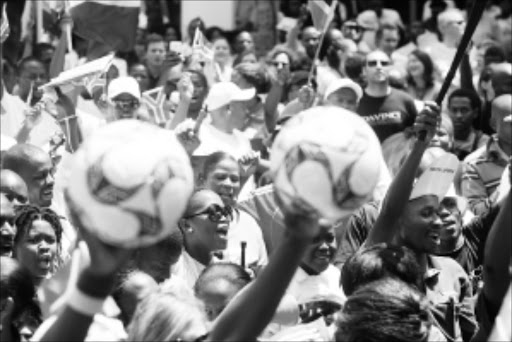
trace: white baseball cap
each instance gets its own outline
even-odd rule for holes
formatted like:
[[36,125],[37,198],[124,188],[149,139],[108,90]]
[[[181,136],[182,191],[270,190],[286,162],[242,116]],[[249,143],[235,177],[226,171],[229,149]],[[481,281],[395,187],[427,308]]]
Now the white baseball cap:
[[336,79],[330,82],[325,93],[324,98],[326,100],[332,94],[338,90],[344,88],[352,89],[356,94],[357,100],[359,102],[363,95],[363,91],[360,85],[353,81],[349,78],[339,78],[341,79]]
[[239,101],[246,101],[252,99],[256,94],[256,88],[242,89],[232,82],[220,82],[213,85],[210,89],[207,97],[205,101],[208,110],[215,110],[227,105],[232,102]]
[[139,85],[135,78],[128,76],[119,77],[112,80],[109,84],[107,92],[109,101],[121,94],[125,93],[129,94],[133,96],[140,101],[141,97],[141,93]]

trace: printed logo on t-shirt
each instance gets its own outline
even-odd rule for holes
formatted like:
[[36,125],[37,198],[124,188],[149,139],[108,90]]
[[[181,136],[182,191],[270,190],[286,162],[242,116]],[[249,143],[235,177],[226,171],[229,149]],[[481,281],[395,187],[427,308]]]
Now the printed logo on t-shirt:
[[401,124],[403,121],[402,116],[400,111],[391,111],[393,112],[388,112],[375,114],[362,117],[372,126],[376,126],[394,124]]

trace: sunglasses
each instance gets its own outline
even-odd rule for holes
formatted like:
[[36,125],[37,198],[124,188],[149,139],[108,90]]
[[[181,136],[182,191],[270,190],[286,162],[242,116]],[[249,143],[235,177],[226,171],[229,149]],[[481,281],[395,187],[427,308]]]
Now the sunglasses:
[[370,60],[372,61],[367,61],[367,66],[371,67],[375,67],[379,64],[384,67],[389,66],[390,64],[390,62],[385,60]]
[[112,102],[116,108],[126,110],[131,110],[136,109],[140,106],[140,102],[139,101],[134,99],[135,100],[112,100]]
[[328,301],[316,301],[299,305],[299,313],[302,324],[306,324],[314,321],[321,317],[331,316],[343,308],[337,303],[332,302]]
[[195,214],[190,215],[184,218],[188,219],[203,215],[207,215],[208,219],[213,223],[217,223],[221,221],[223,219],[221,218],[226,218],[231,221],[233,218],[232,208],[228,206],[224,207],[221,206],[216,204],[213,204],[207,208],[203,211]]
[[364,30],[363,27],[356,25],[345,25],[344,27],[343,25],[343,30],[346,31],[354,31],[358,32],[358,33],[363,31]]

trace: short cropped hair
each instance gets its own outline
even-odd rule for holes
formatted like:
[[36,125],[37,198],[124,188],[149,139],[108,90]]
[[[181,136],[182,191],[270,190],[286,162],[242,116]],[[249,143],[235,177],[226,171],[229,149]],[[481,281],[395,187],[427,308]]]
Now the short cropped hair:
[[155,43],[165,43],[165,41],[162,35],[155,33],[151,33],[146,37],[145,48],[147,50],[150,44]]
[[454,97],[460,97],[467,98],[471,101],[470,102],[472,109],[476,109],[480,110],[482,106],[482,102],[479,96],[474,90],[463,88],[458,88],[451,93],[448,99],[448,105]]

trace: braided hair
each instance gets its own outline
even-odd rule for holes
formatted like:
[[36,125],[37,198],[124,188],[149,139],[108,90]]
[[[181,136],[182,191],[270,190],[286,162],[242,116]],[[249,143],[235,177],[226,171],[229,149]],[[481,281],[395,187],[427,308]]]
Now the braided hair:
[[17,246],[32,227],[33,222],[37,220],[47,221],[54,230],[57,242],[57,249],[60,253],[61,245],[61,241],[63,228],[60,222],[60,217],[52,210],[48,208],[43,208],[28,204],[26,205],[22,205],[16,208],[16,214],[14,222],[17,229],[14,239],[14,246]]

